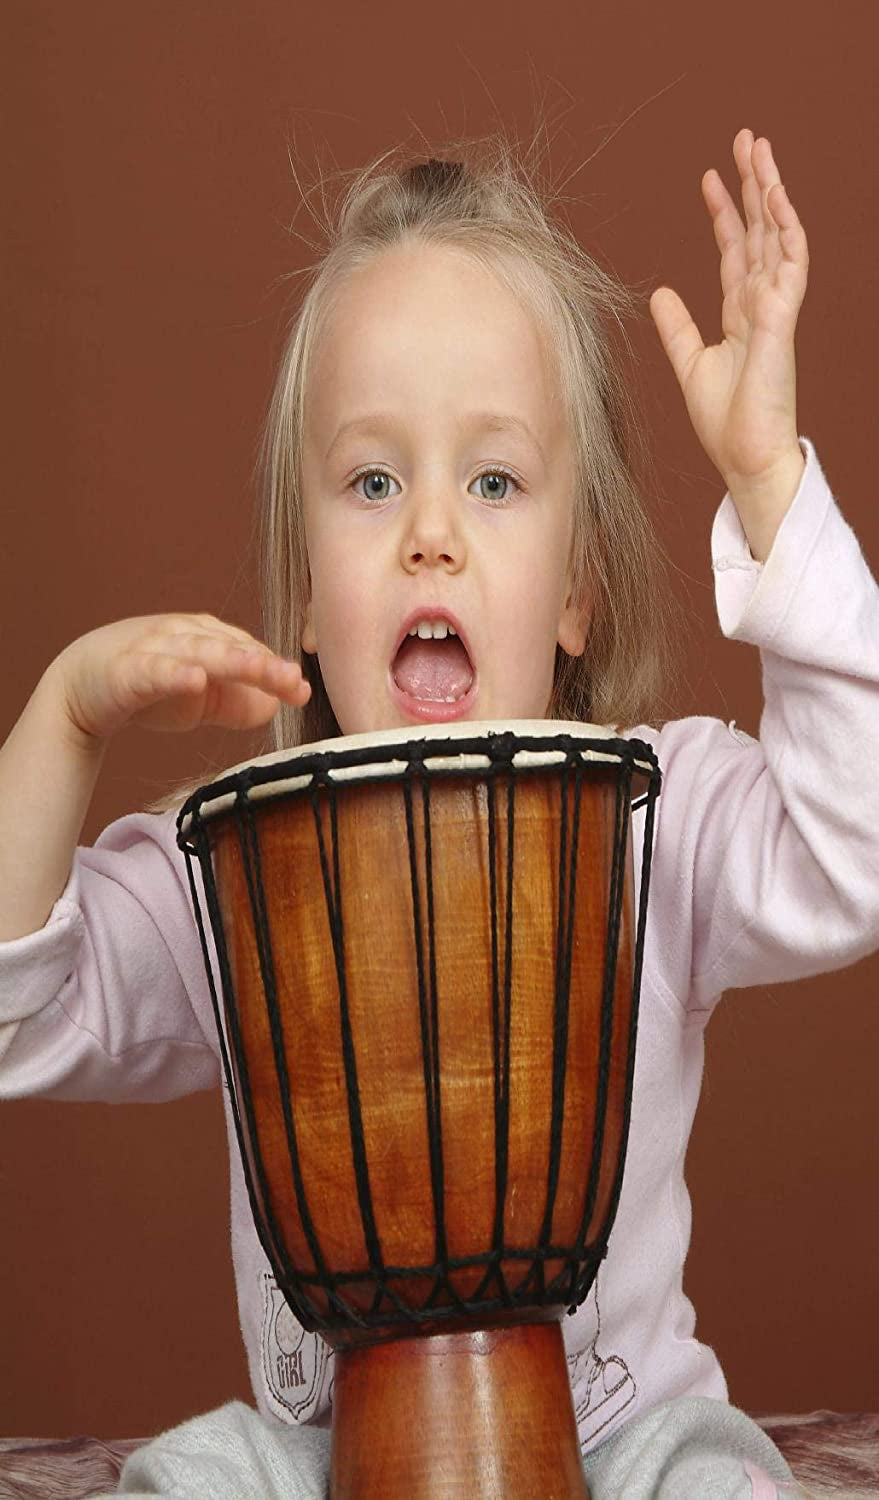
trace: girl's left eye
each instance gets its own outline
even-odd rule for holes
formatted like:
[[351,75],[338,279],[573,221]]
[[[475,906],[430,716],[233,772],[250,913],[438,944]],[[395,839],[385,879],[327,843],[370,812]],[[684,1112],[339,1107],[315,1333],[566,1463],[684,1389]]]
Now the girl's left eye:
[[[521,486],[511,471],[502,466],[495,465],[480,472],[472,482],[475,483],[489,477],[496,480],[501,479],[508,481],[520,492]],[[362,478],[371,479],[375,478],[392,480],[394,478],[384,470],[379,468],[364,468],[357,472],[351,482],[351,488]],[[502,496],[494,496],[483,493],[480,498],[494,504],[504,504],[507,498],[506,490]],[[364,499],[380,502],[390,498],[387,494],[365,493],[359,492]]]

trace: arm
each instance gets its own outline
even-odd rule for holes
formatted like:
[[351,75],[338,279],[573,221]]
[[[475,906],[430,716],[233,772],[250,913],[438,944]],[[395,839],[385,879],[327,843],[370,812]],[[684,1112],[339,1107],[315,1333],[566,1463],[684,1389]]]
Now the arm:
[[220,1081],[215,1027],[183,859],[174,842],[174,815],[129,814],[109,826],[91,848],[77,845],[107,744],[80,734],[67,718],[51,667],[44,674],[0,752],[0,1099],[31,1096],[97,1100],[159,1100],[214,1086]]
[[[72,1100],[159,1101],[218,1086],[220,1080],[219,1043],[183,857],[176,847],[175,814],[127,813],[103,830],[93,847],[77,846],[66,885],[42,929],[0,944],[0,1099],[34,1096]],[[200,872],[195,870],[200,899],[205,902]]]
[[297,664],[285,662],[247,632],[212,615],[169,613],[111,621],[71,643],[48,668],[2,751],[0,762],[0,1098],[34,1094],[75,1099],[167,1099],[217,1084],[219,1045],[187,872],[176,842],[174,815],[129,814],[106,828],[91,849],[76,845],[108,740],[129,723],[161,731],[188,732],[205,722],[252,729],[277,711],[280,694],[301,703],[310,691]]
[[716,514],[711,538],[718,617],[724,636],[760,648],[764,694],[758,741],[714,719],[697,717],[671,722],[661,731],[656,748],[664,774],[656,841],[657,882],[648,923],[668,988],[679,1003],[704,1013],[727,988],[793,980],[841,968],[879,949],[879,825],[871,777],[879,735],[879,590],[854,534],[833,498],[812,442],[802,439],[806,459],[803,480],[764,565],[754,561],[731,495],[725,497]]
[[707,348],[679,295],[666,286],[653,293],[650,308],[700,442],[726,482],[727,493],[711,532],[717,602],[723,634],[760,647],[765,701],[758,742],[741,747],[717,720],[686,720],[662,733],[666,761],[680,789],[677,799],[663,788],[665,844],[678,893],[665,916],[670,929],[691,939],[679,945],[693,972],[675,972],[675,991],[701,1010],[724,988],[818,973],[853,962],[879,945],[879,830],[869,784],[879,721],[879,592],[854,536],[835,505],[811,444],[797,441],[794,332],[806,285],[809,257],[804,229],[782,185],[769,142],[742,129],[732,145],[741,180],[745,225],[717,172],[707,171],[701,183],[721,257],[723,342]]
[[50,667],[43,675],[0,752],[0,942],[14,939],[42,928],[69,878],[74,853],[104,759],[106,743],[77,734],[63,707],[63,700]]

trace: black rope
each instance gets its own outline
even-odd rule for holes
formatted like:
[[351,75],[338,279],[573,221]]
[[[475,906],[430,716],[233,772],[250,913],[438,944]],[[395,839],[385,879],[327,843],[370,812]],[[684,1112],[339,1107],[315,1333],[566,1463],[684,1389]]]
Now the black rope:
[[[610,1233],[615,1219],[622,1187],[630,1124],[636,1051],[636,1042],[640,1002],[640,993],[653,841],[656,797],[659,791],[661,776],[657,768],[657,782],[651,785],[647,795],[639,900],[633,974],[622,1131],[615,1180],[604,1229],[600,1241],[600,1254],[602,1259],[606,1255]],[[587,1277],[584,1271],[574,1304],[569,1310],[574,1311],[587,1296],[594,1276]],[[629,767],[629,784],[631,780],[631,768]]]
[[[326,904],[336,967],[343,1060],[345,1071],[351,1146],[357,1192],[368,1257],[373,1272],[380,1285],[383,1273],[382,1255],[376,1229],[363,1130],[357,1069],[347,992],[347,978],[345,962],[336,795],[336,786],[324,771],[316,775],[312,784],[312,805],[323,879]],[[331,880],[318,798],[318,785],[326,786],[330,806],[333,862],[333,875]]]
[[435,1298],[441,1285],[454,1297],[454,1291],[447,1283],[448,1248],[446,1243],[440,1084],[438,1008],[433,910],[433,889],[430,838],[430,811],[428,782],[426,776],[422,782],[425,847],[425,875],[428,897],[428,944],[429,992],[425,976],[423,926],[413,808],[412,785],[416,775],[421,769],[420,759],[416,754],[411,761],[403,784],[406,818],[413,920],[417,968],[419,1014],[429,1159],[434,1211],[435,1261],[431,1273],[436,1281],[430,1297]]
[[[560,752],[568,757],[590,751],[614,756],[621,764],[643,762],[651,769],[645,771],[655,789],[645,796],[658,795],[661,778],[655,753],[650,745],[634,739],[581,737],[562,734],[547,736],[512,735],[510,731],[477,736],[404,740],[391,744],[351,746],[339,751],[293,751],[286,757],[226,774],[194,792],[183,804],[176,819],[178,831],[205,807],[246,787],[247,791],[293,778],[307,781],[314,775],[331,774],[334,769],[400,763],[400,772],[377,772],[358,779],[359,786],[404,776],[411,757],[459,757],[477,755],[493,763],[498,755],[508,758],[510,738],[514,738],[516,751]],[[472,780],[473,770],[451,765],[440,774]],[[516,766],[516,777],[534,772],[545,775],[553,766],[522,766]],[[178,837],[181,849],[186,841]]]
[[[610,1056],[614,1011],[618,941],[624,886],[623,879],[630,777],[629,768],[623,767],[617,782],[615,808],[612,864],[608,897],[608,921],[605,946],[605,965],[600,1022],[593,1144],[585,1206],[580,1228],[575,1244],[577,1258],[585,1251],[586,1235],[592,1220],[600,1179],[603,1157]],[[580,1284],[572,1289],[572,1301],[568,1310],[573,1311],[587,1293],[580,1277]],[[602,1259],[606,1248],[606,1237],[599,1236],[600,1252]],[[606,1225],[608,1235],[611,1221]]]
[[[502,1305],[513,1306],[503,1269],[504,1249],[503,1226],[508,1170],[510,1109],[510,1046],[512,967],[512,920],[514,829],[513,802],[513,738],[511,734],[498,744],[487,781],[488,828],[487,832],[490,885],[490,919],[492,966],[492,1051],[495,1137],[495,1214],[493,1232],[493,1256],[486,1275],[476,1290],[474,1300],[482,1300],[493,1282],[498,1288]],[[508,775],[507,820],[507,848],[503,1002],[500,995],[497,884],[495,781],[501,770]]]

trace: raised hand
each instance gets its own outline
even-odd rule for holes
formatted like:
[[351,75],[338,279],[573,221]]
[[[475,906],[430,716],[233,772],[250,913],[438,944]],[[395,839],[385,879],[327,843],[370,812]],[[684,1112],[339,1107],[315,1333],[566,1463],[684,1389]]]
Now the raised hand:
[[695,323],[679,295],[668,286],[659,287],[650,298],[650,311],[684,396],[690,418],[703,447],[723,477],[739,513],[753,555],[763,561],[801,480],[805,460],[798,440],[794,335],[798,313],[805,294],[809,259],[805,232],[782,184],[769,141],[742,128],[733,141],[733,154],[739,171],[746,225],[717,171],[708,169],[701,184],[720,254],[722,343],[706,347]]

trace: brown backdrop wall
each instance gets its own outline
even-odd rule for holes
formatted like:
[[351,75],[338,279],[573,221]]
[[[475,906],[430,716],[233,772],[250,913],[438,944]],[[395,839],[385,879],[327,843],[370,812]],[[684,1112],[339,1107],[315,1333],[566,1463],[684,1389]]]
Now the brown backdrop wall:
[[[809,237],[812,267],[798,335],[799,418],[875,573],[879,570],[879,524],[875,508],[876,182],[876,20],[850,9],[843,36],[826,12],[771,1],[739,21],[699,4],[567,5],[445,4],[440,25],[397,1],[380,9],[279,4],[7,0],[3,10],[3,395],[5,475],[0,555],[1,737],[9,732],[43,669],[68,641],[111,619],[166,610],[207,611],[259,632],[251,536],[253,452],[281,342],[285,274],[314,256],[285,226],[311,234],[287,165],[288,139],[308,185],[321,162],[349,167],[398,140],[494,129],[529,135],[537,80],[554,131],[553,166],[571,172],[571,224],[590,250],[647,291],[665,281],[682,292],[708,343],[720,337],[718,258],[699,180],[714,165],[740,202],[731,139],[743,124],[769,137]],[[17,1100],[0,1108],[0,1427],[4,1433],[147,1435],[236,1396],[252,1401],[237,1319],[228,1237],[226,1150],[220,1091],[154,1107]],[[838,974],[725,996],[708,1030],[705,1085],[687,1162],[695,1224],[684,1284],[698,1311],[697,1335],[717,1348],[735,1402],[751,1411],[876,1408],[877,1245],[875,1084],[879,960],[874,956]],[[723,638],[715,615],[708,533],[723,487],[695,436],[647,311],[635,329],[658,468],[657,519],[689,617],[687,675],[675,713],[713,714],[757,734],[761,707],[759,652]],[[80,842],[214,756],[230,764],[252,753],[247,735],[164,736],[129,730],[112,745]],[[864,764],[865,817],[876,810],[869,753]]]

